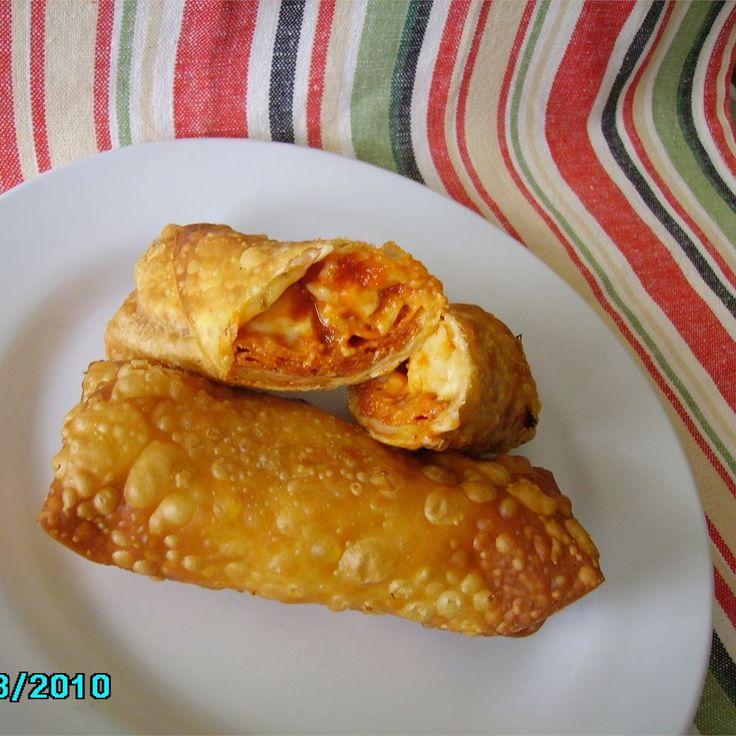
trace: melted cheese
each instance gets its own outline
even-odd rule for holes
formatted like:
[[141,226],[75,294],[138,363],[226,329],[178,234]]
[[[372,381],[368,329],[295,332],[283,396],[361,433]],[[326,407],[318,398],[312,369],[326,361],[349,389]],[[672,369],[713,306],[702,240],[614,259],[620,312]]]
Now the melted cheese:
[[436,330],[401,368],[358,388],[360,419],[361,423],[384,436],[390,436],[397,445],[414,449],[425,444],[424,440],[456,429],[460,423],[459,414],[471,382],[471,368],[464,339],[454,320],[446,315]]
[[409,396],[419,403],[421,399],[426,403],[426,397],[433,397],[434,403],[439,404],[442,410],[434,412],[434,417],[431,421],[431,430],[436,433],[442,433],[454,430],[459,426],[459,409],[462,404],[471,379],[470,368],[459,332],[445,318],[437,330],[409,360],[407,366],[407,387]]
[[415,394],[424,393],[434,394],[441,401],[452,401],[464,392],[470,378],[469,368],[462,351],[457,348],[450,333],[450,329],[447,322],[443,321],[437,331],[425,342],[420,350],[408,361],[407,370],[408,391]]
[[249,331],[253,334],[258,334],[270,336],[281,340],[291,345],[295,344],[301,340],[306,339],[315,339],[314,330],[311,320],[306,319],[296,320],[286,317],[276,317],[270,316],[267,318],[259,320],[254,320],[255,324],[249,325]]
[[294,284],[286,290],[271,307],[248,322],[242,333],[255,336],[268,337],[281,343],[292,346],[303,340],[319,342],[321,337],[316,328],[315,321],[316,316],[314,302],[304,290],[300,284]]
[[369,251],[349,249],[345,252],[334,253],[310,269],[300,281],[292,285],[266,310],[240,327],[237,347],[258,343],[262,349],[264,339],[303,353],[324,352],[325,346],[330,345],[333,353],[348,357],[356,353],[367,341],[376,340],[386,336],[401,317],[405,302],[398,266],[380,251],[374,249]]

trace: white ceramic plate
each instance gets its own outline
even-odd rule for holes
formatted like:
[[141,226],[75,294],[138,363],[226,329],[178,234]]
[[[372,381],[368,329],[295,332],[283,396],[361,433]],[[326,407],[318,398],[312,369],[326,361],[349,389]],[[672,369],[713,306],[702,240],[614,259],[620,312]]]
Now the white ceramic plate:
[[[614,337],[578,296],[525,249],[469,211],[415,183],[367,165],[295,146],[228,140],[191,140],[123,149],[58,169],[0,197],[0,331],[2,435],[0,450],[0,660],[2,671],[111,673],[110,700],[0,703],[0,730],[10,733],[204,732],[415,733],[655,733],[687,730],[698,700],[711,636],[711,571],[702,511],[682,450],[650,386]],[[147,578],[87,562],[47,538],[34,522],[50,481],[50,459],[58,447],[63,414],[78,401],[81,376],[90,361],[103,356],[103,326],[133,285],[133,262],[165,222],[223,221],[237,228],[292,239],[346,235],[375,242],[394,239],[423,260],[444,281],[450,300],[476,302],[499,315],[522,337],[545,404],[537,438],[524,449],[534,462],[551,468],[600,548],[606,585],[552,619],[535,635],[523,640],[463,638],[397,619],[333,612],[314,606],[288,606],[229,591],[216,592]],[[339,408],[334,395],[317,400]]]

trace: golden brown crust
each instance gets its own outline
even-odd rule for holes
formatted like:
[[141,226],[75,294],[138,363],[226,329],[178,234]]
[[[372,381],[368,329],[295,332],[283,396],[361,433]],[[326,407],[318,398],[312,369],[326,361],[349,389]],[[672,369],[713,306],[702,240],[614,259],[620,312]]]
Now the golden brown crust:
[[408,618],[429,626],[475,635],[524,635],[536,630],[547,617],[602,583],[596,547],[572,515],[570,500],[561,495],[550,474],[515,456],[480,462],[455,453],[413,455],[375,442],[361,430],[305,403],[225,387],[185,373],[140,361],[93,363],[85,377],[82,402],[65,417],[62,449],[54,459],[55,476],[38,521],[49,534],[88,559],[149,575],[216,588],[228,587],[287,602],[310,602]]
[[[365,243],[343,240],[276,242],[262,235],[244,235],[222,225],[201,224],[184,226],[167,225],[136,265],[136,288],[108,325],[105,337],[110,359],[148,358],[171,366],[192,369],[225,383],[260,388],[302,390],[324,389],[366,380],[394,368],[417,348],[435,328],[445,304],[441,283],[427,272],[423,265],[391,243],[380,249]],[[302,314],[301,305],[307,298],[312,314]]]
[[[491,314],[474,305],[451,304],[445,312],[438,328],[445,335],[443,348],[453,356],[435,356],[425,347],[409,359],[408,363],[393,373],[350,388],[348,394],[349,408],[355,419],[378,441],[408,449],[426,448],[435,450],[456,449],[475,455],[506,452],[534,438],[541,406],[534,381],[519,338],[515,337],[506,325]],[[412,381],[413,372],[422,370],[419,360],[434,371],[433,388],[426,381]],[[432,388],[446,391],[442,396],[434,393]],[[402,371],[409,376],[408,384],[402,377]]]
[[131,346],[135,344],[135,352],[142,355],[156,355],[161,363],[204,375],[211,371],[196,340],[186,327],[178,333],[170,329],[171,322],[164,323],[152,318],[138,308],[138,292],[133,292],[123,303],[108,326],[105,335],[106,350],[108,357],[114,360],[123,360],[132,353]]

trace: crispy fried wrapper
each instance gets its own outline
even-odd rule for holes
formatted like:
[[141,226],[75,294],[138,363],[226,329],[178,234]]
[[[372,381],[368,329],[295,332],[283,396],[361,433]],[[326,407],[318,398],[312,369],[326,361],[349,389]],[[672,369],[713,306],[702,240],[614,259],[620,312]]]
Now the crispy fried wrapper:
[[535,383],[519,339],[495,316],[474,305],[452,304],[443,315],[436,331],[406,362],[390,373],[349,389],[349,409],[354,418],[376,439],[387,444],[408,449],[428,448],[434,450],[456,449],[474,455],[506,452],[534,438],[541,406]]
[[88,559],[154,577],[249,592],[288,603],[307,602],[377,614],[389,614],[468,635],[524,635],[534,632],[549,616],[597,587],[603,581],[595,545],[571,512],[571,501],[560,493],[551,474],[520,457],[504,456],[484,462],[456,453],[410,453],[375,442],[363,430],[302,402],[230,388],[169,368],[134,360],[128,363],[102,362],[92,364],[84,380],[82,401],[65,417],[62,448],[54,460],[55,476],[38,521],[50,535]]
[[279,390],[320,390],[364,381],[393,369],[410,355],[435,330],[446,302],[441,283],[420,263],[391,242],[379,248],[366,243],[339,239],[298,242],[277,242],[264,235],[243,235],[221,224],[168,225],[138,261],[135,273],[136,287],[109,323],[105,334],[109,359],[145,358],[201,374],[229,384]]

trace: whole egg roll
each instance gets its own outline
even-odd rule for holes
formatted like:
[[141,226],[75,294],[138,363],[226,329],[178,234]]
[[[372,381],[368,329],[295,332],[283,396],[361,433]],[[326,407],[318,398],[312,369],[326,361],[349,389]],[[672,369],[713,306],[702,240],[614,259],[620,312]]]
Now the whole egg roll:
[[429,626],[470,635],[524,635],[534,632],[549,616],[594,589],[603,581],[595,545],[572,514],[570,500],[560,493],[551,474],[520,457],[504,456],[484,462],[456,453],[409,453],[374,442],[364,431],[304,402],[230,388],[186,373],[142,361],[92,363],[84,379],[82,400],[64,419],[62,448],[54,459],[55,476],[38,521],[49,534],[87,559],[151,576],[216,588],[232,588],[289,603],[320,603],[335,610],[354,609],[368,613],[396,615]]
[[193,371],[225,383],[266,389],[303,390],[325,389],[364,381],[390,370],[404,360],[435,330],[446,301],[441,284],[422,264],[391,242],[379,248],[366,243],[346,240],[320,240],[301,242],[278,242],[261,235],[245,235],[223,225],[167,226],[135,265],[136,288],[109,322],[106,333],[107,354],[110,359],[147,358],[178,368]]
[[476,305],[451,304],[443,315],[436,331],[408,360],[389,373],[349,389],[348,400],[351,414],[374,438],[387,444],[409,449],[427,448],[434,450],[456,449],[474,455],[506,452],[534,438],[541,406],[535,383],[520,341],[503,322]]

